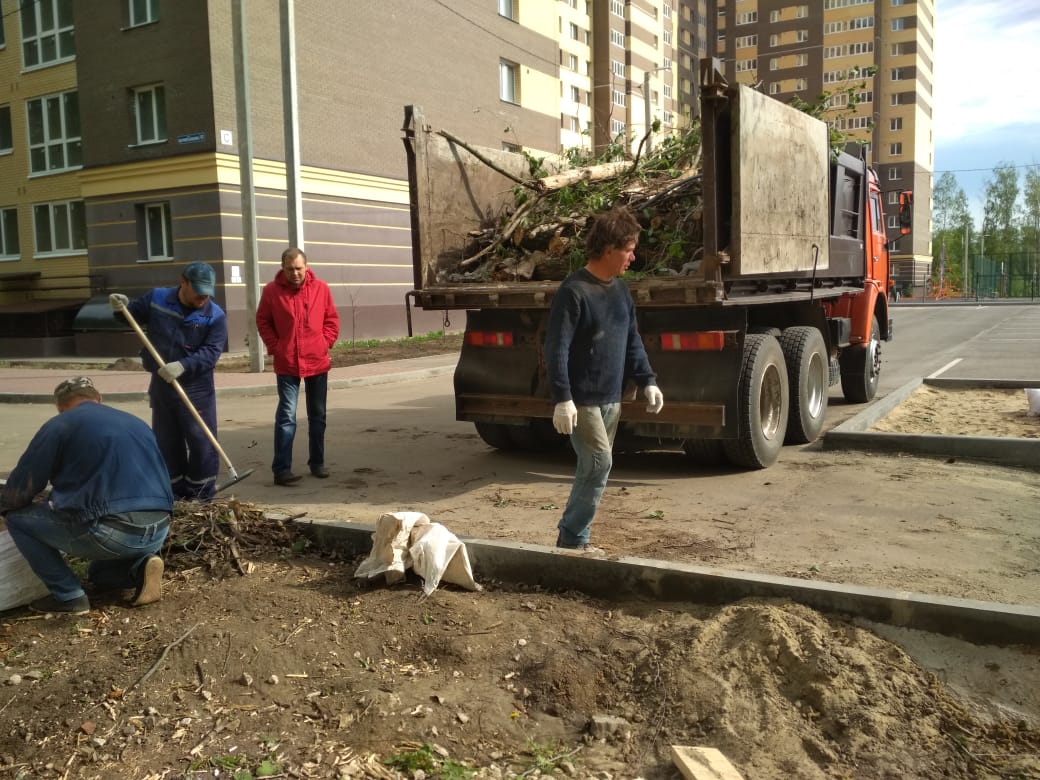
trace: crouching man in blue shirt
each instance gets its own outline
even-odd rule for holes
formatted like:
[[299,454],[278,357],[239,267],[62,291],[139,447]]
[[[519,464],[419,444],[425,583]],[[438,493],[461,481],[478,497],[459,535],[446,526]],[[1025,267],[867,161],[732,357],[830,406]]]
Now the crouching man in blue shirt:
[[[40,428],[0,492],[0,515],[5,515],[10,537],[35,573],[51,592],[28,605],[34,612],[84,614],[91,608],[81,582],[65,561],[63,553],[90,561],[88,579],[97,590],[135,588],[134,607],[160,601],[163,560],[157,556],[168,534],[173,501],[168,472],[150,427],[135,416],[101,404],[102,397],[88,377],[75,377],[59,384],[53,394],[59,413]],[[32,503],[50,482],[52,487],[48,501]]]

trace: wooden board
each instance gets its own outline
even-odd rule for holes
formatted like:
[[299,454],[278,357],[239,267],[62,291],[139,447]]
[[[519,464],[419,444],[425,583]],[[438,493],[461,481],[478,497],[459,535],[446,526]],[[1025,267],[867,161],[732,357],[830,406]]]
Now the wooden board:
[[715,748],[704,747],[678,746],[672,745],[671,749],[673,762],[686,780],[743,780],[742,775],[734,768],[725,755]]
[[734,93],[733,107],[731,172],[733,184],[733,224],[729,276],[746,276],[811,270],[813,266],[813,244],[819,247],[818,271],[828,268],[829,204],[829,144],[826,124],[757,91],[741,86]]

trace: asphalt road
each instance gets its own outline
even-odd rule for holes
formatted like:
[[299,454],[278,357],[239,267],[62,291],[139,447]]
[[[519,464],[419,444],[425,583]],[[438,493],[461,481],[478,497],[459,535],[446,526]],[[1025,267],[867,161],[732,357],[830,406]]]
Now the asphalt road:
[[893,307],[894,341],[882,344],[883,363],[879,392],[885,395],[909,381],[937,373],[946,378],[973,379],[1019,379],[1040,381],[1040,304],[941,305],[899,305]]

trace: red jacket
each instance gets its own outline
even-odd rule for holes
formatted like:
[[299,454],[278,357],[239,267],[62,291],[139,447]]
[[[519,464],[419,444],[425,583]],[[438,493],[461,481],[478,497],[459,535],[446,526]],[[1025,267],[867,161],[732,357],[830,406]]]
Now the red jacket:
[[303,285],[298,290],[289,284],[282,270],[263,289],[256,315],[257,328],[269,354],[273,356],[275,373],[303,378],[328,372],[331,365],[328,350],[335,344],[339,331],[339,319],[329,286],[307,269]]

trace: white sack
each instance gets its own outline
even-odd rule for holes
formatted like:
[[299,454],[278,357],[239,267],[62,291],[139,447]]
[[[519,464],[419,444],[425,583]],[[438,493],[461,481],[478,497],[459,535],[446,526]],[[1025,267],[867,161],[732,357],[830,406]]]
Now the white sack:
[[424,513],[404,511],[384,514],[377,520],[371,551],[355,572],[355,578],[373,577],[385,572],[387,584],[394,584],[404,579],[406,570],[412,567],[424,580],[423,591],[429,596],[442,581],[461,586],[470,590],[482,590],[474,580],[464,543],[440,523],[433,523]]
[[0,612],[23,606],[36,599],[48,595],[49,591],[32,571],[25,559],[15,546],[7,530],[0,531]]
[[1028,407],[1027,416],[1036,417],[1040,416],[1040,388],[1026,388],[1025,391]]
[[409,552],[411,532],[415,525],[429,524],[430,520],[425,514],[417,512],[397,512],[382,514],[377,521],[371,550],[368,557],[360,564],[354,576],[358,578],[367,577],[371,578],[385,572],[387,584],[393,584],[404,579],[405,572],[412,564]]
[[414,570],[424,580],[423,589],[428,597],[442,581],[457,585],[470,590],[481,590],[480,586],[475,582],[465,546],[456,536],[440,523],[432,523],[425,525],[416,525],[412,532],[412,545],[409,550]]

